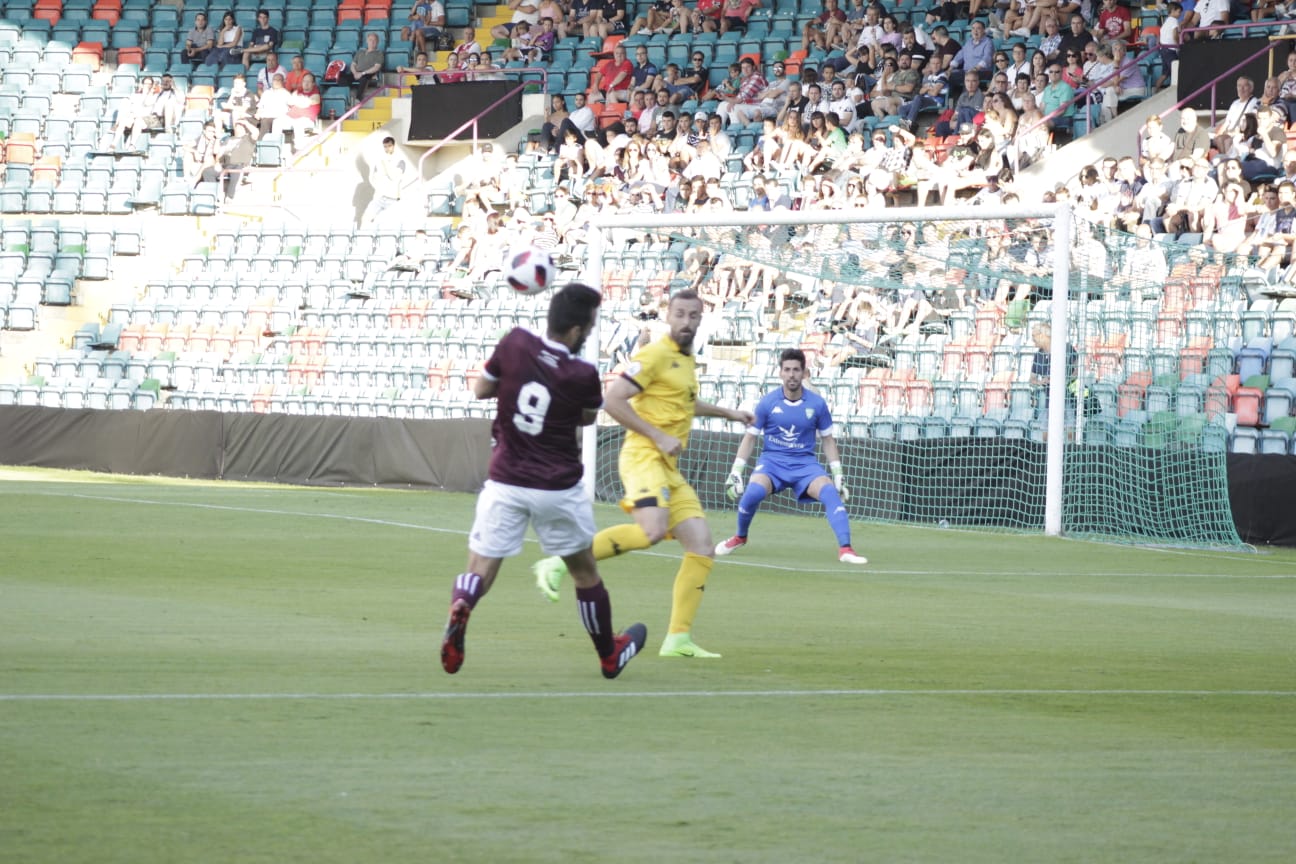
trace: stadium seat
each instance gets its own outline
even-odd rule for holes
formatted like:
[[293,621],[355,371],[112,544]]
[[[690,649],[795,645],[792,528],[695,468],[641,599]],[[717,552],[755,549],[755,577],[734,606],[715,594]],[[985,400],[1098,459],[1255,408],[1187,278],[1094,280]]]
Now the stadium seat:
[[1233,453],[1246,454],[1256,454],[1259,449],[1259,429],[1240,426],[1234,429],[1230,438],[1229,451]]

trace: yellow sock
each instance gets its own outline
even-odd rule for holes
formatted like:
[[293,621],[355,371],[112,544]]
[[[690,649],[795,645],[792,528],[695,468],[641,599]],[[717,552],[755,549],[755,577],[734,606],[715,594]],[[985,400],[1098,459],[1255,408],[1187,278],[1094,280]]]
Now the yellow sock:
[[611,527],[597,533],[593,542],[593,552],[596,560],[602,560],[636,550],[649,548],[651,544],[646,534],[638,524],[632,522]]
[[691,631],[692,624],[703,597],[705,584],[715,561],[712,557],[686,552],[674,582],[672,612],[669,627],[669,633],[686,633]]

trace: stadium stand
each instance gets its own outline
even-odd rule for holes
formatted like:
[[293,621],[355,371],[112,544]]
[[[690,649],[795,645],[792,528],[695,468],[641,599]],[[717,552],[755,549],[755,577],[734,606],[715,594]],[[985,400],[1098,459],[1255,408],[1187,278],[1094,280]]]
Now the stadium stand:
[[[5,136],[0,259],[0,313],[7,331],[32,331],[58,307],[89,315],[0,391],[0,402],[68,407],[193,409],[429,418],[484,414],[467,396],[475,368],[500,332],[516,323],[539,325],[539,306],[503,292],[497,271],[464,252],[461,223],[476,242],[494,211],[510,241],[544,244],[563,260],[580,259],[582,220],[598,208],[693,210],[719,206],[882,207],[946,200],[1011,201],[1017,175],[1067,140],[1067,129],[1039,127],[1043,114],[989,77],[990,103],[944,130],[938,124],[963,83],[919,109],[917,124],[885,109],[848,118],[851,133],[824,175],[818,153],[839,143],[809,123],[816,151],[797,122],[764,127],[758,89],[738,96],[754,110],[714,126],[731,62],[748,55],[767,86],[777,67],[805,82],[850,68],[866,14],[852,8],[841,46],[802,48],[800,34],[820,4],[778,1],[753,13],[745,31],[595,35],[565,22],[546,62],[550,90],[570,106],[591,93],[613,44],[644,50],[659,70],[702,56],[708,86],[666,101],[688,131],[657,146],[619,139],[641,106],[635,101],[588,109],[603,138],[586,146],[537,136],[429,186],[426,222],[361,227],[216,217],[227,206],[217,184],[187,178],[185,161],[242,67],[194,66],[182,54],[199,9],[141,0],[21,0],[3,3],[0,43],[0,132]],[[778,348],[806,348],[854,434],[899,439],[950,435],[1024,437],[1040,434],[1030,332],[1048,303],[994,283],[984,256],[1033,254],[986,237],[957,250],[946,275],[949,287],[974,283],[956,310],[929,326],[898,302],[881,324],[842,302],[825,302],[815,282],[734,261],[700,261],[694,247],[676,238],[635,238],[603,261],[611,309],[603,349],[612,363],[642,310],[679,285],[699,285],[716,311],[702,398],[756,394]],[[1046,196],[1071,198],[1102,231],[1111,278],[1149,247],[1129,228],[1148,225],[1169,277],[1164,289],[1099,297],[1085,307],[1085,329],[1102,336],[1081,350],[1094,375],[1094,440],[1117,445],[1164,440],[1168,419],[1232,414],[1236,425],[1227,445],[1240,452],[1291,450],[1294,368],[1292,273],[1279,267],[1259,270],[1218,239],[1238,216],[1208,200],[1193,231],[1173,231],[1143,210],[1144,165],[1129,179],[1115,159]],[[414,46],[400,34],[408,11],[383,2],[267,0],[232,4],[238,23],[250,34],[258,8],[268,9],[286,58],[297,54],[321,81],[331,61],[349,59],[370,32],[378,34],[390,85]],[[489,43],[490,27],[509,21],[508,9],[446,2],[447,28],[473,27],[501,68],[472,67],[466,52],[437,51],[428,64],[444,78],[505,74],[537,64],[525,43]],[[888,44],[928,55],[936,26],[966,43],[967,21],[937,22],[910,4],[892,3],[893,27],[868,50],[877,67],[843,82],[862,96],[891,94]],[[143,220],[164,217],[196,222],[202,245],[165,259],[130,298],[87,309],[85,297],[120,271],[141,272]],[[128,150],[112,141],[117,120],[166,73],[183,99],[174,123],[156,123]],[[1166,73],[1156,40],[1162,12],[1139,8],[1129,73],[1143,95]],[[290,142],[274,132],[256,143],[255,165],[276,170],[290,161]],[[1253,174],[1245,200],[1261,216],[1261,183],[1285,176],[1285,139],[1269,174]],[[326,87],[320,102],[325,124],[351,109],[345,93]],[[388,92],[356,118],[367,132],[391,118]],[[1099,94],[1070,136],[1110,122]],[[1008,55],[1015,41],[1036,52],[1042,38],[991,34],[993,52]],[[392,267],[396,259],[418,246],[418,268]],[[1193,422],[1174,420],[1175,434],[1192,436]],[[891,364],[874,368],[861,361],[882,353]],[[1208,244],[1210,259],[1193,253],[1193,238]],[[647,14],[642,1],[628,9],[628,21]],[[554,127],[571,118],[564,109],[547,117]],[[1236,153],[1218,152],[1214,171]],[[981,130],[989,145],[972,152]]]

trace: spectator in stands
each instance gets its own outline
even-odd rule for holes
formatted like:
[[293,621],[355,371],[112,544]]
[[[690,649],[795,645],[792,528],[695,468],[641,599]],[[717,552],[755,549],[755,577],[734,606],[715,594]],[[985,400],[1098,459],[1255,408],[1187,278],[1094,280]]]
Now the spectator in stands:
[[293,151],[298,152],[302,149],[304,137],[318,133],[318,121],[321,104],[321,94],[313,75],[308,72],[302,78],[300,91],[289,95],[287,112],[272,125],[272,130],[281,133],[293,131]]
[[[727,116],[742,124],[776,117],[786,100],[792,82],[785,75],[785,64],[781,61],[775,61],[771,67],[771,76],[760,91],[754,95],[754,101],[735,104]],[[720,105],[720,113],[722,117],[726,115],[726,105]]]
[[1179,128],[1174,137],[1171,162],[1179,162],[1185,159],[1206,156],[1212,146],[1208,130],[1198,125],[1198,117],[1195,110],[1188,107],[1180,109]]
[[740,62],[740,76],[738,90],[732,97],[723,97],[717,109],[718,119],[726,126],[734,117],[741,117],[740,111],[751,109],[755,110],[764,97],[769,83],[760,73],[753,58],[744,56]]
[[273,77],[270,88],[264,92],[259,97],[255,115],[258,125],[259,134],[263,136],[269,134],[273,130],[275,123],[286,117],[290,106],[291,93],[286,89],[284,76],[278,74]]
[[192,68],[196,71],[197,67],[204,62],[215,45],[216,36],[208,21],[208,16],[204,13],[197,13],[194,26],[187,34],[184,51],[184,59],[191,64]]
[[[1058,52],[1056,56],[1065,57],[1065,52],[1075,50],[1082,58],[1086,58],[1086,49],[1095,44],[1093,37],[1086,29],[1084,19],[1079,13],[1071,14],[1070,23],[1070,30],[1062,36],[1059,42]],[[1049,58],[1052,63],[1054,58]]]
[[1062,68],[1056,61],[1048,67],[1049,82],[1038,99],[1040,109],[1046,117],[1061,109],[1060,114],[1047,120],[1050,130],[1070,131],[1070,122],[1077,110],[1074,103],[1075,91],[1061,78]]
[[1277,184],[1278,207],[1270,213],[1262,214],[1256,230],[1258,235],[1261,231],[1261,224],[1265,222],[1264,229],[1263,242],[1251,251],[1258,259],[1257,266],[1263,270],[1285,267],[1292,263],[1293,244],[1296,244],[1296,186],[1285,180]]
[[192,185],[202,182],[210,182],[219,179],[220,167],[219,163],[220,143],[215,122],[209,121],[204,123],[202,131],[196,139],[185,145],[185,157],[184,168],[186,180]]
[[1049,131],[1042,112],[1037,104],[1035,95],[1029,92],[1024,95],[1022,109],[1017,122],[1017,129],[1005,153],[1015,173],[1035,163],[1046,153],[1049,143]]
[[1146,83],[1141,70],[1135,58],[1128,56],[1128,49],[1126,43],[1119,41],[1111,43],[1112,60],[1115,70],[1120,73],[1114,87],[1118,104],[1144,98],[1147,94]]
[[[958,127],[964,124],[973,124],[979,114],[983,111],[985,95],[980,89],[979,76],[976,71],[968,71],[963,77],[964,86],[963,91],[954,104],[954,118],[949,124],[954,127]],[[938,134],[949,135],[948,130]]]
[[[285,72],[277,71],[273,74],[284,74],[285,86],[290,92],[300,91],[302,79],[307,71],[304,64],[304,56],[295,54],[290,61],[290,68]],[[261,92],[260,75],[258,75],[258,93]],[[272,78],[267,80],[266,87],[268,88],[272,82]],[[282,66],[278,65],[276,60],[276,70],[282,70]],[[265,67],[269,69],[269,61]]]
[[1211,130],[1212,146],[1222,152],[1227,152],[1232,145],[1231,137],[1241,130],[1244,116],[1257,110],[1259,103],[1254,94],[1254,80],[1247,76],[1239,76],[1235,84],[1237,97],[1231,104],[1223,120]]
[[254,162],[256,134],[250,123],[235,123],[232,135],[221,145],[219,160],[225,179],[225,203],[229,204],[234,200],[236,193],[244,178],[244,171]]
[[1174,142],[1164,131],[1161,116],[1155,113],[1150,115],[1145,123],[1144,133],[1139,149],[1145,159],[1158,158],[1165,162],[1169,161],[1173,158],[1174,150]]
[[1011,55],[1007,67],[1001,70],[1007,77],[1010,83],[1015,82],[1018,76],[1024,74],[1029,76],[1031,69],[1031,64],[1025,44],[1021,42],[1015,42],[1011,48]]
[[974,71],[988,73],[992,70],[993,46],[992,40],[987,37],[984,24],[980,21],[973,21],[970,28],[970,38],[951,61],[949,69],[951,73],[962,71]]
[[526,59],[529,64],[536,65],[549,62],[552,57],[552,53],[557,40],[556,19],[549,17],[543,17],[539,29],[533,28],[534,35],[531,42],[531,49]]
[[481,45],[475,40],[475,29],[469,25],[462,32],[462,40],[452,51],[449,59],[452,64],[452,68],[467,68],[467,58],[473,55],[480,55],[483,49]]
[[668,89],[672,89],[672,104],[679,104],[689,99],[703,99],[708,87],[710,71],[706,64],[706,56],[698,49],[694,49],[691,53],[691,64],[689,69],[679,71],[679,76]]
[[629,21],[626,0],[602,0],[601,13],[595,35],[599,38],[605,40],[610,36],[624,36],[628,33]]
[[1166,208],[1165,223],[1167,231],[1174,233],[1177,239],[1184,234],[1200,232],[1204,213],[1219,193],[1216,181],[1208,175],[1212,166],[1203,156],[1192,160],[1189,166],[1190,176],[1176,184]]
[[139,119],[145,117],[151,112],[153,101],[156,95],[155,80],[152,76],[144,76],[138,83],[135,90],[125,104],[118,109],[113,128],[113,149],[126,149],[134,151],[138,149],[134,130]]
[[[1060,60],[1064,58],[1064,51],[1063,44],[1064,35],[1060,32],[1058,20],[1055,15],[1050,14],[1043,17],[1043,22],[1041,31],[1042,37],[1036,51],[1043,55],[1046,61]],[[1077,46],[1073,48],[1078,56],[1083,46]],[[1081,24],[1083,31],[1083,18]]]
[[[1231,21],[1231,0],[1199,0],[1195,9],[1199,19],[1198,27],[1205,28],[1227,24]],[[1215,31],[1210,34],[1210,38],[1220,38],[1222,31]]]
[[251,121],[256,109],[257,97],[248,90],[245,75],[240,73],[234,76],[229,94],[222,99],[214,112],[214,116],[222,131],[231,131],[236,122]]
[[647,96],[646,101],[647,105],[643,112],[638,116],[638,131],[646,138],[650,139],[655,136],[657,131],[662,114],[668,110],[670,105],[669,94],[665,89],[658,89]]
[[1141,208],[1141,223],[1152,227],[1154,233],[1164,226],[1163,214],[1174,184],[1168,175],[1167,164],[1163,159],[1156,157],[1145,159],[1143,171],[1144,183],[1136,194],[1136,202]]
[[971,169],[980,152],[980,147],[976,139],[976,128],[970,121],[959,126],[959,140],[950,150],[940,165],[921,163],[917,167],[921,169],[917,172],[918,182],[916,188],[918,206],[925,206],[932,191],[937,192],[942,204],[950,202],[945,200],[947,193],[952,194],[952,186],[962,181]]
[[175,85],[173,77],[170,73],[164,73],[160,79],[160,89],[155,99],[149,128],[162,130],[168,132],[174,131],[185,108],[185,96]]
[[1118,0],[1102,0],[1102,6],[1097,18],[1097,25],[1092,32],[1095,40],[1111,43],[1119,41],[1126,42],[1132,38],[1132,17],[1129,9],[1119,4]]
[[401,37],[403,41],[412,41],[415,52],[428,53],[427,39],[432,39],[434,50],[436,40],[440,37],[445,27],[446,15],[445,9],[440,0],[416,0],[407,17],[407,24],[402,28]]
[[566,24],[566,31],[570,35],[579,30],[583,39],[587,39],[594,35],[598,19],[602,14],[602,7],[601,0],[572,0],[569,9]]
[[376,159],[370,170],[369,177],[373,192],[373,197],[362,218],[362,224],[369,225],[377,221],[383,212],[398,206],[404,190],[414,179],[408,164],[403,155],[397,148],[394,137],[387,135],[382,140],[382,152]]
[[226,12],[222,19],[222,23],[216,38],[216,45],[207,55],[204,64],[214,66],[219,70],[238,56],[242,52],[243,31],[232,12]]
[[540,19],[539,4],[538,0],[508,0],[507,8],[513,12],[509,22],[496,25],[491,29],[490,34],[495,40],[510,40],[518,23],[525,23],[530,27],[538,26]]
[[[428,62],[428,55],[423,52],[417,52],[413,66],[401,66],[396,69],[398,75],[402,76],[402,86],[407,87],[417,86],[421,84],[433,83],[430,78],[434,73]],[[294,89],[289,85],[290,90]]]
[[1154,89],[1160,89],[1168,83],[1171,77],[1173,63],[1178,60],[1182,25],[1184,14],[1183,7],[1179,0],[1172,0],[1167,5],[1167,15],[1161,23],[1157,40],[1161,71],[1160,76],[1154,84]]
[[339,77],[338,84],[350,87],[352,100],[356,102],[363,100],[366,90],[377,81],[381,75],[385,57],[379,46],[379,36],[372,32],[365,36],[365,47],[354,54],[351,62]]
[[651,94],[656,90],[659,73],[658,68],[649,58],[646,46],[639,45],[635,47],[635,58],[632,68],[632,79],[631,86],[633,91]]
[[1077,50],[1068,49],[1065,53],[1062,79],[1077,92],[1085,87],[1086,81],[1086,72],[1081,55]]
[[[284,77],[286,86],[288,85],[290,72],[281,66],[277,52],[271,51],[266,54],[264,67],[257,73],[256,83],[258,95],[263,94],[271,88],[275,75]],[[297,75],[295,80],[299,84],[301,75]],[[305,71],[303,57],[302,64],[302,73]]]
[[1281,125],[1272,129],[1273,134],[1280,135],[1285,139],[1284,129],[1287,119],[1287,105],[1280,99],[1281,85],[1280,76],[1275,76],[1266,79],[1262,88],[1262,93],[1258,100],[1257,113],[1262,114],[1269,110],[1276,112]]
[[604,60],[595,70],[591,77],[589,101],[596,103],[605,102],[625,103],[629,101],[629,97],[633,84],[634,73],[633,64],[628,60],[625,47],[619,42],[613,49],[611,58]]
[[761,7],[761,0],[722,0],[721,15],[719,25],[719,32],[723,34],[732,30],[746,31],[748,19],[752,11]]
[[1253,208],[1253,215],[1257,214],[1254,226],[1251,232],[1237,248],[1238,255],[1245,257],[1257,252],[1262,258],[1266,253],[1265,245],[1269,236],[1273,233],[1275,226],[1274,216],[1279,206],[1279,196],[1276,184],[1263,187],[1260,197],[1260,204],[1258,208]]
[[1241,171],[1244,178],[1253,183],[1259,178],[1274,178],[1282,173],[1285,138],[1277,139],[1268,134],[1269,130],[1279,126],[1271,109],[1244,115],[1242,128],[1234,138],[1233,146],[1226,156],[1241,162]]
[[943,25],[935,27],[931,35],[936,48],[936,53],[941,59],[942,69],[948,73],[953,59],[959,52],[962,46],[949,36],[947,28]]
[[1296,50],[1292,50],[1286,57],[1286,68],[1278,77],[1279,99],[1283,105],[1288,126],[1296,125]]
[[901,55],[896,59],[897,67],[892,75],[885,76],[886,85],[879,84],[882,88],[871,100],[870,105],[874,116],[880,119],[897,115],[902,105],[907,101],[911,100],[918,94],[923,77],[920,71],[912,66],[912,58],[908,55]]
[[634,36],[642,30],[650,34],[662,33],[669,33],[671,29],[671,0],[654,0],[643,15],[633,20],[629,35]]
[[1216,162],[1216,182],[1221,188],[1228,183],[1235,183],[1243,187],[1244,200],[1249,200],[1252,187],[1251,182],[1243,176],[1242,164],[1239,159],[1230,157],[1221,159]]
[[269,11],[262,9],[257,11],[256,24],[250,42],[243,50],[242,58],[245,69],[251,68],[252,63],[266,60],[269,53],[277,49],[281,38],[279,31],[270,25]]
[[939,56],[933,54],[927,60],[923,78],[918,90],[912,99],[902,103],[899,113],[907,129],[913,130],[917,128],[919,114],[924,111],[943,108],[948,94],[948,75],[942,70]]
[[801,50],[808,50],[813,43],[821,49],[827,51],[829,44],[829,36],[835,33],[846,21],[846,15],[839,7],[838,0],[823,0],[823,10],[803,26]]
[[1220,194],[1207,209],[1202,222],[1202,243],[1217,252],[1228,253],[1235,252],[1247,238],[1247,226],[1250,213],[1243,187],[1237,183],[1226,182],[1222,187]]

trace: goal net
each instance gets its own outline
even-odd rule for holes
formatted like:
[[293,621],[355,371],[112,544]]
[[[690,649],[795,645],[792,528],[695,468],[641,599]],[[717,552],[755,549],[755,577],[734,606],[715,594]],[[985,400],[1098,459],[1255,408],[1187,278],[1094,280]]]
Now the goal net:
[[[1140,543],[1240,547],[1227,496],[1228,377],[1233,371],[1232,340],[1246,299],[1242,284],[1198,252],[1077,220],[1065,206],[731,212],[655,218],[628,215],[605,218],[590,232],[586,279],[605,286],[604,349],[610,375],[626,354],[621,340],[630,316],[650,317],[674,289],[695,287],[709,309],[697,341],[700,399],[749,407],[776,386],[780,351],[795,346],[808,355],[808,384],[828,400],[842,451],[853,519],[1072,535]],[[700,418],[680,465],[710,510],[732,510],[722,487],[743,430],[722,420]],[[623,430],[605,418],[586,451],[595,493],[603,501],[621,496],[615,464]],[[782,494],[765,506],[819,515]]]

